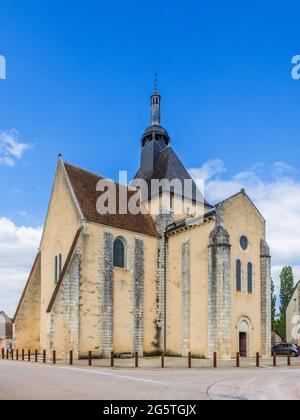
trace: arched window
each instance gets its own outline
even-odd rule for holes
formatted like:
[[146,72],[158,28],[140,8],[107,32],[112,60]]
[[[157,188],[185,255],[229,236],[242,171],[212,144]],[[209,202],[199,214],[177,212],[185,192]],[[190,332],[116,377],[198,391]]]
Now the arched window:
[[113,251],[113,263],[114,267],[119,268],[125,268],[125,242],[121,238],[117,238],[114,242]]
[[56,284],[59,280],[62,270],[62,254],[58,254],[60,255],[55,256],[55,282]]
[[252,263],[248,263],[247,274],[247,281],[248,293],[251,294],[253,293],[253,267]]
[[236,265],[236,290],[237,292],[241,292],[242,290],[242,272],[241,261],[239,260],[237,260]]

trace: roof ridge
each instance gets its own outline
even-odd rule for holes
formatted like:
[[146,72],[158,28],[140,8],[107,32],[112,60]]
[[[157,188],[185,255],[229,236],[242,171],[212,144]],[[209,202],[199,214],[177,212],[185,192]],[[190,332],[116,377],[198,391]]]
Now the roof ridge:
[[128,185],[125,185],[118,182],[113,179],[109,178],[86,169],[70,163],[65,161],[64,160],[64,165],[67,165],[91,175],[98,177],[103,180],[105,180],[112,181],[115,185],[126,188],[130,191],[133,188]]
[[92,175],[96,176],[103,179],[109,179],[101,175],[86,169],[79,166],[66,161],[63,161],[64,165],[67,165],[79,170],[80,170],[89,174]]

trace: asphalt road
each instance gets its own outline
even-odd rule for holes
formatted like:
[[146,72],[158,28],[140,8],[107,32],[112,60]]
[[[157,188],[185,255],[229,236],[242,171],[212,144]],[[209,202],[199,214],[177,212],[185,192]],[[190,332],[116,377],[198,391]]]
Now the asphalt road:
[[193,369],[137,370],[131,369],[113,370],[107,369],[44,365],[7,361],[0,361],[0,400],[134,400],[216,400],[220,399],[251,400],[282,400],[286,399],[300,400],[300,368],[256,368],[238,369],[228,368],[215,370],[211,369]]

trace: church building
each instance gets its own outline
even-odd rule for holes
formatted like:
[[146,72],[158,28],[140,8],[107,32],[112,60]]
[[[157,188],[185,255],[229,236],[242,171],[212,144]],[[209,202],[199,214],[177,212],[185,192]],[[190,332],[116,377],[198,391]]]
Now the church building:
[[[215,351],[221,359],[231,359],[239,351],[242,357],[253,357],[259,351],[263,357],[271,355],[271,259],[266,237],[266,221],[244,190],[219,203],[211,204],[207,202],[173,149],[170,137],[161,124],[161,98],[156,89],[151,98],[151,124],[142,137],[140,167],[130,187],[114,183],[117,198],[126,191],[127,203],[138,194],[141,211],[136,213],[121,210],[117,199],[116,212],[99,212],[97,204],[105,192],[97,187],[105,178],[66,162],[59,155],[54,182],[42,238],[38,252],[14,318],[14,347],[20,349],[56,350],[58,358],[65,358],[72,349],[75,357],[85,358],[91,350],[95,356],[106,358],[114,351],[116,355],[138,353],[142,356],[165,354],[186,357],[189,351],[196,357],[211,358]],[[188,194],[177,186],[188,181],[190,186]],[[158,191],[154,191],[153,180],[161,181]],[[146,192],[141,188],[141,183],[149,187]],[[174,209],[183,203],[179,212]]]

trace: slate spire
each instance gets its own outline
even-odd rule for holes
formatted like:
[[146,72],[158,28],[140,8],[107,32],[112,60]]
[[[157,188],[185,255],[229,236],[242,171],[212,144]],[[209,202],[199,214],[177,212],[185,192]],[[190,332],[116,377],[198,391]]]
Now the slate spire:
[[157,83],[155,83],[155,90],[151,97],[151,124],[144,133],[141,143],[142,147],[141,154],[141,161],[140,168],[134,179],[141,179],[147,182],[149,197],[154,196],[151,187],[152,180],[166,180],[171,182],[178,179],[184,185],[185,180],[192,180],[192,190],[186,197],[199,202],[199,197],[209,207],[211,207],[198,192],[197,186],[184,166],[170,145],[170,138],[166,130],[161,125],[161,97],[158,92],[157,87]]
[[157,73],[156,70],[154,74],[155,78],[155,85],[154,92],[151,97],[151,126],[160,126],[161,118],[161,97],[158,92],[157,87]]

